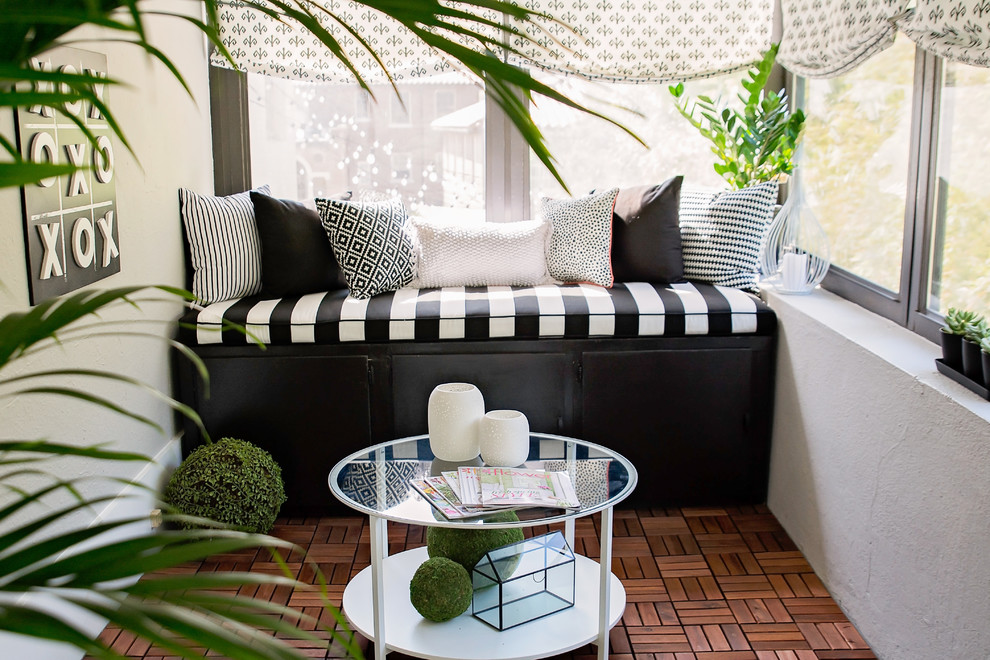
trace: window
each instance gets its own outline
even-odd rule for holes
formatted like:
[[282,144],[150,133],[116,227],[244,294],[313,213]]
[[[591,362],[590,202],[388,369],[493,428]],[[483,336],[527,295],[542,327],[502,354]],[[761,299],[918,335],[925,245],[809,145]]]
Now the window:
[[942,69],[942,78],[935,171],[934,218],[927,282],[927,305],[929,309],[944,315],[950,307],[971,309],[985,313],[990,312],[990,189],[985,181],[990,170],[990,155],[986,147],[990,132],[986,119],[990,101],[990,70],[946,62]]
[[[388,85],[374,86],[375,102],[355,85],[319,85],[248,74],[251,175],[254,184],[268,183],[276,196],[305,199],[351,191],[357,199],[398,194],[415,214],[475,221],[490,219],[516,220],[535,216],[540,196],[560,197],[566,194],[540,162],[521,168],[518,159],[532,157],[504,132],[486,130],[486,115],[496,114],[499,127],[507,123],[498,106],[486,99],[483,91],[459,75],[449,74],[398,85],[406,106],[403,110]],[[642,117],[612,109],[608,111],[651,145],[647,150],[621,130],[592,117],[546,100],[533,112],[574,195],[582,195],[594,189],[655,183],[681,173],[692,185],[723,186],[723,181],[713,172],[709,146],[677,112],[666,85],[631,85],[596,83],[570,77],[552,80],[566,93],[578,98],[601,99],[639,111]],[[688,93],[734,98],[738,75],[689,83]],[[505,174],[495,181],[501,192],[486,197],[486,170]]]
[[899,35],[893,46],[847,74],[831,80],[805,80],[801,102],[809,115],[801,163],[808,202],[830,236],[833,264],[824,286],[935,341],[942,314],[951,306],[990,312],[990,192],[982,182],[990,160],[983,146],[990,130],[985,121],[985,110],[990,101],[990,70],[946,62],[916,49],[908,39]]
[[[678,112],[666,84],[639,84],[595,83],[572,77],[547,77],[543,80],[574,99],[607,99],[610,103],[638,112],[641,116],[612,109],[608,112],[642,138],[650,148],[644,148],[623,131],[596,118],[553,102],[545,101],[533,110],[533,115],[559,165],[560,170],[573,195],[584,195],[593,190],[658,183],[678,174],[684,175],[685,186],[724,187],[726,182],[714,172],[710,145]],[[739,91],[738,84],[739,74],[687,83],[685,95],[693,98],[700,94],[723,98],[732,103]],[[566,194],[538,159],[531,155],[531,213],[535,215],[541,197],[559,197]]]
[[847,74],[838,78],[806,81],[803,105],[808,117],[803,138],[803,158],[800,165],[806,200],[829,236],[833,264],[894,294],[901,293],[902,240],[905,220],[910,144],[915,52],[912,41],[899,37],[893,47],[874,57]]
[[[249,118],[252,181],[256,184],[268,183],[276,196],[305,200],[351,191],[356,200],[398,195],[412,212],[424,215],[452,215],[476,219],[484,217],[484,132],[483,92],[461,76],[443,76],[398,86],[406,107],[399,103],[389,85],[372,86],[375,102],[356,85],[323,85],[248,74]],[[437,118],[434,112],[439,98],[445,98],[446,115]]]
[[[793,95],[809,114],[800,163],[808,203],[827,231],[832,244],[833,265],[824,286],[935,341],[942,316],[951,305],[990,313],[990,189],[982,183],[990,158],[983,146],[990,130],[983,117],[990,102],[990,70],[939,60],[900,35],[892,46],[838,79],[793,81]],[[466,220],[514,220],[535,215],[539,198],[563,196],[560,186],[510,134],[502,111],[473,83],[447,75],[400,84],[406,107],[395,102],[387,85],[374,88],[377,104],[356,86],[323,86],[249,75],[251,173],[254,183],[269,183],[276,195],[304,199],[351,190],[358,197],[399,194],[414,213]],[[648,184],[683,173],[687,185],[723,186],[711,168],[709,145],[677,113],[665,85],[626,85],[546,76],[553,85],[576,99],[600,99],[641,112],[643,117],[609,111],[651,145],[645,150],[614,126],[542,99],[532,111],[574,195],[608,187]],[[689,83],[687,94],[735,97],[738,75]]]

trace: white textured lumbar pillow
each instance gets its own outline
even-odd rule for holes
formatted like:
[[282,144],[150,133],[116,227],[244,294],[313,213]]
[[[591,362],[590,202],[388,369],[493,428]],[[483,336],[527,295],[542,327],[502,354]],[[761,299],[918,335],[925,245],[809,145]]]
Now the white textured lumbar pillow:
[[420,218],[411,218],[418,249],[418,276],[413,285],[425,288],[452,286],[494,286],[501,285],[528,286],[550,282],[546,261],[546,248],[552,226],[544,220],[505,223],[467,222],[460,223],[431,221]]

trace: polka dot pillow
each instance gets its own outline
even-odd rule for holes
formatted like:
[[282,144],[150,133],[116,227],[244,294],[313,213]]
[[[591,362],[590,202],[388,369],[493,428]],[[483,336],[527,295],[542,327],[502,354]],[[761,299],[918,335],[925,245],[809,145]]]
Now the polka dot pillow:
[[550,276],[561,282],[582,282],[611,287],[613,283],[611,264],[612,213],[619,188],[614,188],[604,192],[591,194],[583,197],[557,200],[548,198],[541,198],[541,213],[553,225],[547,253],[547,266]]

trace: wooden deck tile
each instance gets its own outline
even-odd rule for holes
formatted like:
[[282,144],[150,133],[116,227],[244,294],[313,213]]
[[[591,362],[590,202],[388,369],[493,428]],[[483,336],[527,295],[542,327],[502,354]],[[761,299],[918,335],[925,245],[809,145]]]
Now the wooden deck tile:
[[[765,506],[631,509],[614,512],[613,570],[627,589],[624,617],[610,633],[610,657],[614,660],[849,660],[876,658],[866,643],[842,613],[810,566]],[[280,518],[272,533],[307,550],[307,557],[289,555],[290,569],[300,579],[315,585],[319,573],[328,585],[328,600],[338,606],[347,582],[370,562],[369,529],[366,519],[358,517]],[[319,591],[253,586],[240,589],[239,593],[288,604],[313,618],[302,626],[315,632],[320,640],[288,640],[304,658],[347,658],[342,646],[324,628],[335,628],[334,614],[323,607]],[[246,549],[158,573],[163,574],[241,570],[278,574],[282,569],[268,554]],[[109,626],[99,638],[129,659],[168,660],[171,653]],[[597,559],[600,515],[575,521],[575,551]],[[425,528],[389,523],[389,553],[425,545]],[[553,660],[593,660],[597,655],[594,645],[586,645]],[[373,645],[358,634],[357,641],[366,657],[373,652]],[[526,535],[544,533],[561,525],[527,528]],[[389,660],[407,660],[407,656],[392,653]]]

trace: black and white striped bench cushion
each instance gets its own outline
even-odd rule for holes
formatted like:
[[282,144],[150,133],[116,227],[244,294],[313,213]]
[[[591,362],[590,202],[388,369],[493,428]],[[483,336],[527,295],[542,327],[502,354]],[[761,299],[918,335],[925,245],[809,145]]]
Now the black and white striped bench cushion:
[[544,285],[529,287],[451,287],[435,289],[405,288],[362,301],[348,296],[344,290],[271,300],[249,297],[217,303],[184,314],[180,338],[187,344],[244,344],[249,340],[238,330],[221,330],[225,321],[241,324],[265,344],[514,339],[758,334],[773,335],[777,320],[772,310],[754,296],[737,289],[698,283],[671,284],[623,283],[608,289],[592,285]]

